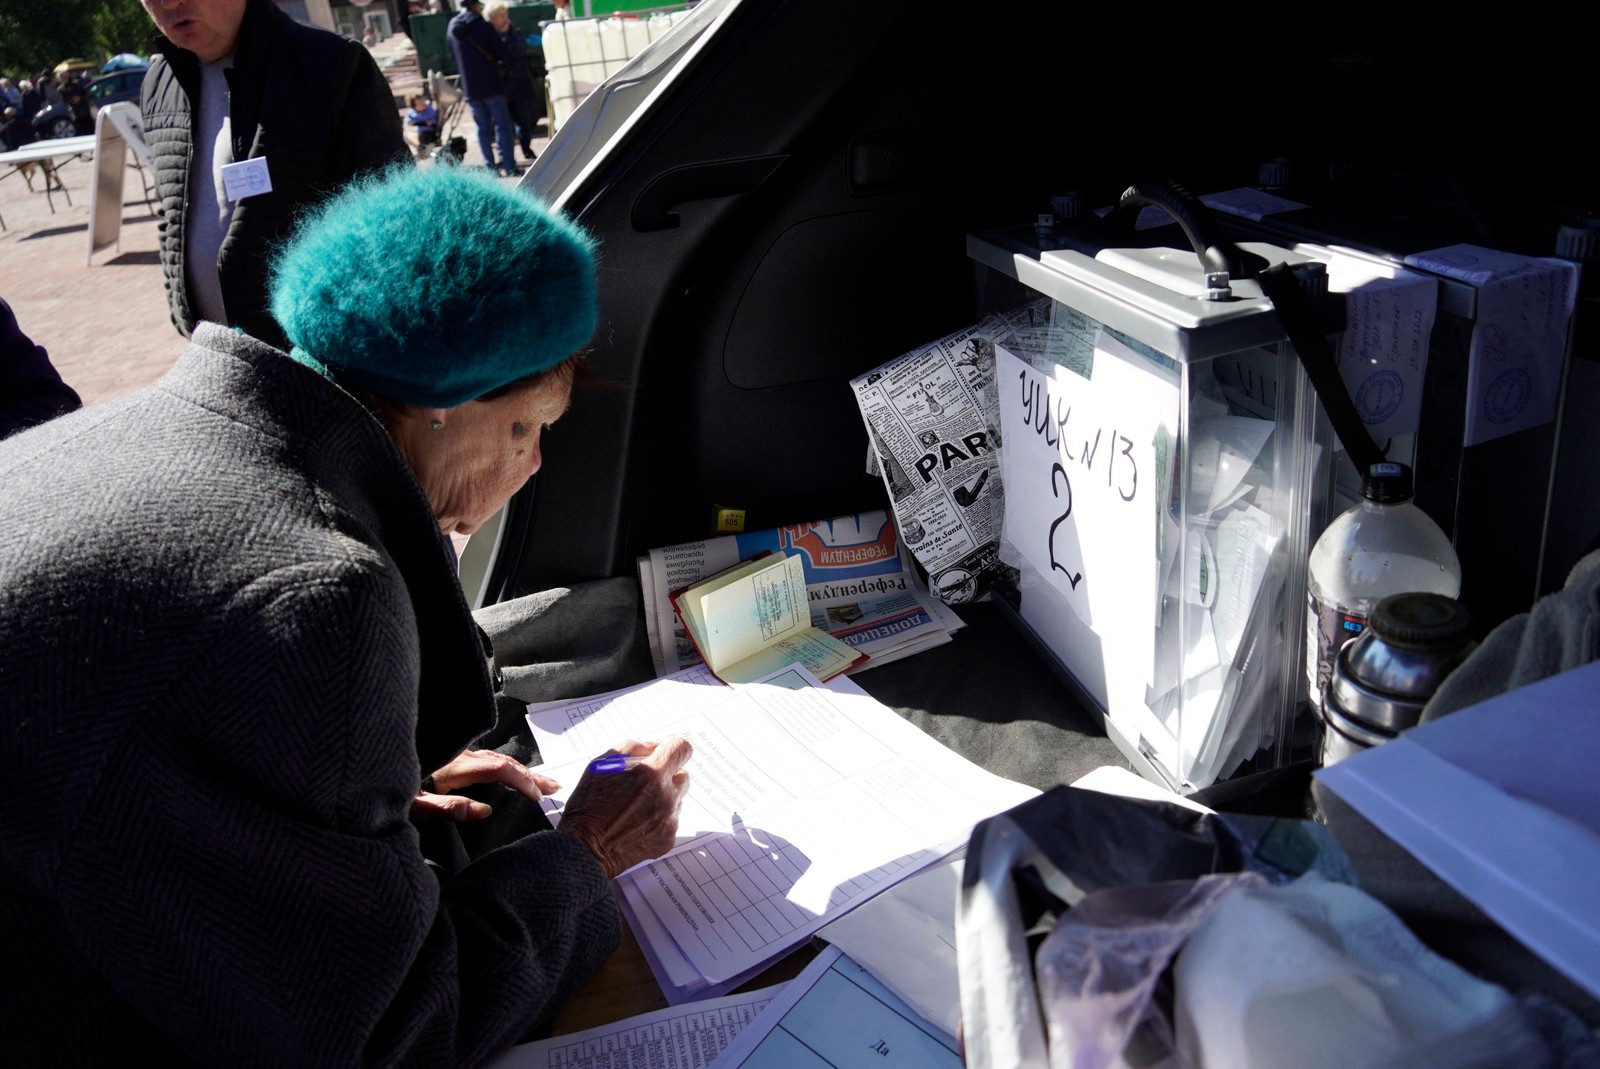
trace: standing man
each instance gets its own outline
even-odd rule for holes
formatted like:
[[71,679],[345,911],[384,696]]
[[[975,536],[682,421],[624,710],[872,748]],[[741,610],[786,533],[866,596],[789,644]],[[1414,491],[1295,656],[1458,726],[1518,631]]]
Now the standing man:
[[44,100],[43,96],[28,79],[24,79],[19,82],[20,96],[19,111],[23,118],[31,124],[31,120],[43,106]]
[[[515,141],[513,125],[509,110],[503,71],[509,60],[499,37],[481,14],[483,0],[461,0],[460,10],[448,24],[447,37],[460,77],[460,89],[471,111],[476,128],[480,150],[487,166],[506,176],[522,174],[513,157]],[[498,142],[500,164],[496,164],[494,146]]]
[[288,236],[298,215],[362,173],[410,158],[392,92],[368,52],[358,43],[293,21],[271,0],[142,0],[162,34],[143,85],[141,106],[162,213],[161,256],[174,326],[186,337],[201,319],[236,327],[281,349],[289,345],[268,309],[267,277],[271,254]]
[[67,106],[77,134],[82,136],[94,133],[94,121],[89,102],[90,98],[85,84],[75,76],[69,76],[62,79],[60,90],[63,101]]

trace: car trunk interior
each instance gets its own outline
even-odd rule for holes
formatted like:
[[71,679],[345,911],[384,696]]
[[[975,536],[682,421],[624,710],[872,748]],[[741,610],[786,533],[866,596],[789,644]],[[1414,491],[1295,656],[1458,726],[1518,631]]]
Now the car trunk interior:
[[[866,474],[867,437],[847,380],[977,318],[967,232],[1032,220],[1060,190],[1082,190],[1089,205],[1109,205],[1130,182],[1155,176],[1201,191],[1252,184],[1260,162],[1276,157],[1409,192],[1394,211],[1456,213],[1491,230],[1514,212],[1470,214],[1463,206],[1489,189],[1511,204],[1523,188],[1561,202],[1577,169],[1555,146],[1568,119],[1539,103],[1581,91],[1551,27],[1522,27],[1528,42],[1447,40],[1422,20],[1368,19],[1351,10],[1314,28],[1270,27],[1236,7],[1174,15],[1116,7],[1034,2],[963,8],[895,0],[853,5],[777,1],[741,4],[709,47],[594,171],[566,191],[566,208],[599,236],[601,322],[570,414],[546,435],[544,468],[507,511],[488,599],[634,572],[636,556],[651,548],[710,536],[713,504],[745,509],[750,530],[887,506],[882,480]],[[989,604],[962,608],[970,626],[937,651],[860,673],[857,682],[946,743],[994,771],[1044,787],[1121,758],[1097,723]],[[1492,124],[1499,113],[1518,115],[1514,152],[1485,151],[1485,142],[1514,135]],[[1495,52],[1493,87],[1456,79]]]

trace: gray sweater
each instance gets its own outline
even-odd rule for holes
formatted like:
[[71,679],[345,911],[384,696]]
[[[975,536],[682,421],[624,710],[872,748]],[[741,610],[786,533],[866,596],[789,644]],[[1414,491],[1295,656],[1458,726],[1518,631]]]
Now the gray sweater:
[[425,496],[381,426],[349,395],[265,344],[207,323],[169,374],[141,392],[69,415],[0,443],[0,943],[6,974],[0,1012],[6,1059],[18,1064],[153,1061],[257,1066],[476,1065],[539,1025],[608,955],[619,937],[619,919],[602,869],[574,839],[547,831],[524,837],[453,871],[430,864],[407,812],[423,771],[437,768],[493,721],[493,696],[480,642]]

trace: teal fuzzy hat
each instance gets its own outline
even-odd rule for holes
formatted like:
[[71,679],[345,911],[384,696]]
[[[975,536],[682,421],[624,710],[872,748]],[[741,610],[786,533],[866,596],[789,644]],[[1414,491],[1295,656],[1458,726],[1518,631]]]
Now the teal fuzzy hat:
[[291,356],[349,388],[425,407],[451,408],[560,363],[591,338],[596,325],[596,288],[591,239],[578,227],[491,174],[455,167],[402,165],[351,184],[304,219],[276,258],[269,283],[272,313],[294,346]]

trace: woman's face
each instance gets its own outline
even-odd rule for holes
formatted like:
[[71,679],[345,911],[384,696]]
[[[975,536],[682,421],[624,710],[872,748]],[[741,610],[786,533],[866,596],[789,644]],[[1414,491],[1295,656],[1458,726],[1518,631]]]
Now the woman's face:
[[508,13],[504,11],[497,11],[491,17],[490,21],[496,31],[504,33],[510,22]]
[[[433,506],[441,529],[446,533],[471,534],[498,511],[541,467],[541,431],[563,415],[571,398],[570,378],[554,375],[508,390],[489,400],[475,400],[449,410],[405,408],[385,421]],[[438,430],[431,429],[435,420],[443,426]]]

